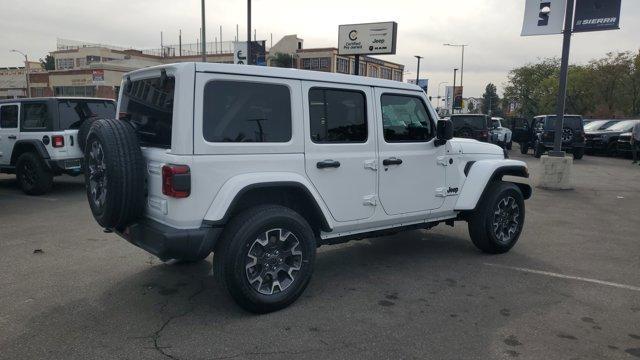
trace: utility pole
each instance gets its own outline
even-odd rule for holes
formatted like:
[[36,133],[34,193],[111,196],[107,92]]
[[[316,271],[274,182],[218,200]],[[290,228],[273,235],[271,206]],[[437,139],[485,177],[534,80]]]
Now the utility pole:
[[560,157],[564,157],[565,154],[561,147],[562,145],[562,137],[563,125],[566,101],[566,91],[568,76],[569,58],[573,23],[574,11],[574,0],[568,0],[566,6],[564,31],[563,34],[563,43],[561,65],[559,84],[559,90],[557,104],[556,118],[554,140],[554,150],[549,152],[549,156]]
[[25,65],[26,85],[26,96],[27,98],[31,97],[30,90],[30,84],[29,73],[30,67],[27,55],[24,53],[18,50],[14,49],[10,51],[13,52],[20,54],[24,56]]
[[463,87],[464,66],[464,61],[465,47],[470,46],[466,44],[453,44],[447,43],[442,45],[445,45],[443,46],[456,47],[460,47],[462,50],[461,67],[460,86]]
[[182,36],[181,29],[179,29],[179,56],[182,56]]
[[247,0],[247,63],[248,65],[252,65],[251,42],[251,35],[252,31],[251,20],[251,0]]
[[207,61],[206,50],[206,38],[205,33],[206,35],[205,20],[205,0],[201,0],[201,46],[202,58],[202,62],[206,62]]
[[417,58],[417,64],[416,81],[416,85],[420,86],[419,85],[419,81],[420,69],[420,65],[421,59],[424,57],[416,55],[415,57]]
[[220,47],[220,53],[224,52],[223,51],[223,47],[222,32],[222,27],[220,24],[219,32],[220,37],[219,35]]

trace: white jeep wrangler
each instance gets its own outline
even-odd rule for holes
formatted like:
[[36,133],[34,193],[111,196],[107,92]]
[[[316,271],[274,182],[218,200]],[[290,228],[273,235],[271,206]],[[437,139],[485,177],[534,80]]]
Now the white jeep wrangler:
[[24,192],[30,195],[41,195],[51,190],[54,176],[68,174],[74,176],[82,173],[81,164],[83,156],[81,149],[82,144],[77,141],[79,132],[86,136],[90,122],[98,118],[114,118],[116,106],[114,101],[109,99],[68,97],[51,97],[49,98],[31,98],[0,100],[0,172],[5,173],[16,174],[18,182]]
[[510,160],[499,146],[470,140],[452,139],[452,123],[439,120],[420,87],[399,82],[355,76],[263,67],[200,63],[184,63],[137,70],[124,76],[118,104],[119,120],[97,120],[86,137],[85,163],[88,201],[98,224],[164,260],[200,261],[214,251],[214,271],[239,305],[252,312],[268,312],[288,306],[301,294],[311,278],[317,246],[389,234],[410,229],[426,229],[443,222],[452,225],[455,220],[468,221],[472,242],[482,251],[493,254],[506,252],[516,243],[523,228],[525,213],[524,200],[531,196],[526,163]]

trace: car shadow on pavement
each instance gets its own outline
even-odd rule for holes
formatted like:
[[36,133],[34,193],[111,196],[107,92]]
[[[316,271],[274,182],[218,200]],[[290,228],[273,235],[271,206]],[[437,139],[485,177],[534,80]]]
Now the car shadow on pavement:
[[[60,177],[55,177],[52,191],[44,196],[53,196],[84,191],[85,187],[83,176],[72,177],[70,176],[64,176]],[[16,176],[7,177],[4,176],[0,178],[0,190],[5,190],[10,193],[26,195],[22,191],[15,177]]]

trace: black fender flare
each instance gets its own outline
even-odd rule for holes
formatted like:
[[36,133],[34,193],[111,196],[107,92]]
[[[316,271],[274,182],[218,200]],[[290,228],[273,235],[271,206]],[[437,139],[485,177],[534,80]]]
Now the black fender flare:
[[33,149],[45,162],[51,158],[47,150],[42,141],[34,139],[25,139],[16,141],[12,150],[11,161],[10,160],[11,165],[15,165],[19,156],[23,153],[29,151],[28,149]]

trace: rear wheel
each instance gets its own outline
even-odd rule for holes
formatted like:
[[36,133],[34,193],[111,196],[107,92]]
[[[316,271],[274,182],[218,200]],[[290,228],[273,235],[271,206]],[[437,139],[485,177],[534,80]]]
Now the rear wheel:
[[47,168],[43,160],[36,154],[32,152],[28,152],[19,156],[19,157],[16,163],[16,172],[17,178],[23,192],[29,195],[40,195],[50,192],[53,186],[53,175]]
[[575,160],[579,160],[583,158],[585,150],[584,148],[574,148],[573,151],[573,157]]
[[510,140],[507,144],[506,146],[507,150],[511,150],[512,148],[512,144],[514,143]]
[[525,216],[524,198],[520,189],[515,184],[500,181],[490,184],[476,209],[471,215],[468,222],[468,227],[471,239],[475,246],[483,252],[491,254],[498,254],[507,252],[516,244],[523,228]]
[[293,210],[279,205],[263,205],[246,210],[235,217],[227,226],[214,255],[215,273],[233,298],[243,308],[251,312],[264,313],[275,311],[283,308],[294,302],[303,292],[311,278],[316,250],[315,235],[305,219]]
[[612,141],[612,142],[608,144],[607,149],[607,155],[611,157],[615,157],[618,156],[618,150],[617,143],[616,141]]

